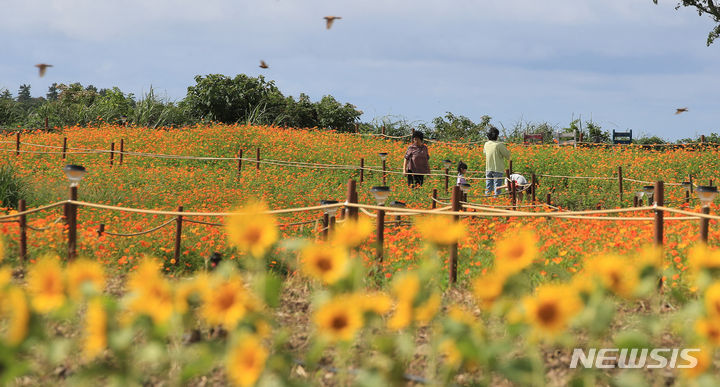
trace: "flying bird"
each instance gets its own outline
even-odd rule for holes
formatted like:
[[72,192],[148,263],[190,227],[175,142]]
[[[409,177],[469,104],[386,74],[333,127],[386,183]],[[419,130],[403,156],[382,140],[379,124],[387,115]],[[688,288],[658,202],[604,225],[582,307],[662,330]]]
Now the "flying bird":
[[269,66],[267,64],[264,60],[261,60],[260,63],[259,67],[265,69],[269,68]]
[[676,109],[676,113],[675,113],[676,115],[679,114],[683,113],[688,111],[688,108],[686,107],[682,108],[678,108]]
[[330,30],[332,26],[334,21],[337,19],[342,19],[342,17],[336,16],[325,16],[324,18],[326,21],[326,29]]
[[39,76],[42,77],[44,76],[47,68],[49,67],[53,67],[53,65],[41,63],[42,64],[36,64],[35,67],[37,67],[39,70]]

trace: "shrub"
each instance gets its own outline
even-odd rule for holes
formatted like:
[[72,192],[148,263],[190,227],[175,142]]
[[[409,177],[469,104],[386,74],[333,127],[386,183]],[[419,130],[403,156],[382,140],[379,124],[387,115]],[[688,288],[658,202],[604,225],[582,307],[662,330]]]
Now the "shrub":
[[14,168],[11,164],[7,163],[0,167],[0,203],[2,207],[9,208],[17,208],[18,201],[21,199],[27,199],[27,192],[28,194],[27,184],[16,172]]

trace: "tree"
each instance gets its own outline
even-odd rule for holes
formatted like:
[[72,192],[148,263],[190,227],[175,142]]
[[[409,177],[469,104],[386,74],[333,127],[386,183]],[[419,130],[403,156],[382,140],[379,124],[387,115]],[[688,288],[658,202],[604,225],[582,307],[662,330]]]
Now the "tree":
[[241,74],[233,78],[219,74],[210,74],[204,77],[199,75],[195,77],[196,85],[188,87],[186,97],[183,102],[188,108],[190,113],[198,118],[228,123],[247,121],[255,123],[272,122],[283,112],[286,100],[273,81],[266,81],[262,75],[256,78]]
[[340,131],[350,131],[354,129],[354,123],[360,116],[362,112],[356,109],[354,105],[347,103],[343,105],[330,95],[326,95],[316,105],[318,122],[316,126],[327,128],[331,128]]
[[[716,5],[713,0],[682,0],[675,6],[676,10],[682,6],[687,7],[695,7],[700,17],[704,14],[709,15],[714,22],[718,24],[709,32],[707,40],[707,45],[710,46],[716,38],[720,37],[720,5]],[[653,0],[656,5],[659,0]]]
[[32,99],[30,91],[31,87],[30,85],[24,84],[19,87],[17,101],[21,103],[27,103],[31,101]]
[[467,117],[460,115],[457,116],[450,112],[446,112],[445,117],[437,117],[432,120],[434,137],[439,140],[448,141],[460,141],[464,140],[477,141],[487,138],[485,132],[489,124],[491,117],[486,115],[482,116],[480,123],[475,123]]
[[47,100],[52,101],[57,100],[59,95],[59,90],[58,85],[57,83],[53,83],[48,89],[48,93],[46,95]]

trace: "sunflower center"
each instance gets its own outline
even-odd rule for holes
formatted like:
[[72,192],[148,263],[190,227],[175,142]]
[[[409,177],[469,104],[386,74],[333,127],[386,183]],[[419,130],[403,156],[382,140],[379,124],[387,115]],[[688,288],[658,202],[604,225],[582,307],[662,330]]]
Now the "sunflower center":
[[617,271],[613,271],[609,273],[609,276],[612,288],[616,288],[620,286],[621,284],[621,275]]
[[316,265],[321,271],[326,272],[331,270],[333,265],[331,259],[328,258],[330,257],[322,256],[317,259],[316,264]]
[[556,303],[550,302],[546,302],[541,304],[537,311],[537,315],[539,319],[543,324],[548,325],[553,323],[558,318],[559,312]]
[[251,369],[255,367],[256,365],[256,358],[253,353],[250,351],[244,355],[242,360],[243,366],[247,369]]
[[217,300],[217,304],[222,310],[226,310],[230,308],[235,302],[235,295],[231,292],[223,292],[218,296]]
[[348,321],[346,316],[344,315],[337,315],[335,316],[334,316],[331,322],[331,325],[334,330],[340,330],[344,328],[348,325]]
[[55,277],[51,276],[46,276],[44,279],[43,285],[43,289],[45,292],[52,293],[56,291],[57,287],[57,282],[58,282]]
[[524,250],[524,249],[522,245],[513,245],[515,246],[511,247],[508,253],[509,258],[514,259],[518,259],[523,256]]
[[247,241],[252,245],[256,244],[261,238],[262,234],[261,230],[259,228],[255,227],[249,227],[247,231],[245,236]]

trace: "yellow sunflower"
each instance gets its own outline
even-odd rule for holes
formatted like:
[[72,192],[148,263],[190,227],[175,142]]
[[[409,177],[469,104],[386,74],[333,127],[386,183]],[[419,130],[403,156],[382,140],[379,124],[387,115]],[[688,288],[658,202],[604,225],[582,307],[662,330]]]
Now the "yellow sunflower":
[[699,352],[692,352],[691,354],[697,361],[696,367],[688,368],[683,368],[683,373],[687,378],[694,379],[705,373],[710,367],[713,363],[712,359],[714,351],[711,347],[702,347]]
[[3,316],[8,319],[8,322],[5,334],[5,338],[8,344],[15,346],[20,344],[27,337],[30,318],[30,310],[24,293],[20,288],[12,287],[5,291],[3,302],[0,305],[0,310]]
[[226,362],[226,369],[228,378],[233,385],[240,386],[251,386],[255,384],[263,372],[269,354],[268,350],[264,347],[260,338],[254,335],[248,334],[243,334],[238,338],[236,342],[229,350]]
[[362,313],[358,306],[352,303],[352,296],[338,296],[324,304],[315,312],[314,321],[320,334],[334,341],[349,341],[353,339],[358,331],[363,326]]
[[720,250],[712,249],[703,243],[700,243],[689,249],[688,256],[688,266],[690,270],[697,271],[704,269],[716,269],[720,268]]
[[2,262],[4,258],[5,248],[5,246],[4,241],[2,237],[0,237],[0,262]]
[[189,306],[191,301],[200,301],[204,299],[208,293],[212,278],[206,273],[199,273],[195,278],[187,279],[177,284],[175,291],[175,308],[178,313],[183,314],[189,312]]
[[248,311],[248,302],[249,298],[240,275],[234,275],[229,278],[218,283],[211,287],[205,294],[202,309],[202,314],[209,324],[220,324],[229,329],[234,329],[240,320],[245,316]]
[[534,296],[528,296],[523,301],[527,320],[541,332],[549,334],[556,334],[564,330],[568,324],[570,319],[576,315],[580,310],[582,305],[580,299],[570,286],[553,284],[539,286]]
[[128,279],[129,297],[129,308],[130,316],[137,314],[141,314],[150,316],[155,324],[165,324],[170,318],[174,309],[174,297],[172,287],[168,280],[161,275],[158,270],[158,263],[151,259],[147,259],[141,263],[138,269],[130,274]]
[[388,321],[387,325],[389,329],[394,330],[400,330],[405,328],[411,324],[413,316],[413,307],[411,301],[405,301],[401,300],[396,306],[393,314]]
[[444,360],[448,367],[456,368],[460,366],[462,361],[462,355],[457,346],[456,342],[451,339],[447,339],[439,344],[439,350],[444,359]]
[[495,271],[499,274],[505,276],[517,273],[521,271],[532,263],[538,254],[538,248],[537,246],[538,240],[535,234],[529,230],[523,229],[517,232],[509,232],[500,240],[496,243],[495,266]]
[[473,285],[473,293],[480,306],[484,308],[490,308],[494,303],[502,294],[503,288],[506,280],[505,276],[495,273],[491,273],[486,275],[475,278],[472,283]]
[[86,315],[84,346],[84,355],[86,359],[92,359],[100,355],[107,346],[107,315],[101,299],[97,298],[90,301],[88,304]]
[[371,235],[374,226],[368,218],[364,217],[359,217],[357,221],[349,220],[339,224],[335,229],[332,238],[333,243],[347,247],[356,247],[362,243]]
[[378,292],[376,293],[365,293],[357,294],[354,301],[364,311],[369,311],[379,315],[384,315],[388,313],[392,306],[392,299],[386,294]]
[[341,246],[322,243],[309,245],[300,251],[303,273],[321,280],[328,285],[336,282],[344,277],[348,271],[349,265],[349,261],[347,249]]
[[716,282],[709,286],[705,293],[705,304],[707,315],[713,318],[720,318],[720,282]]
[[392,288],[393,293],[399,301],[412,303],[420,289],[420,279],[416,273],[405,273],[400,275],[393,281]]
[[706,340],[710,344],[716,347],[720,345],[720,321],[716,319],[701,319],[696,322],[695,327],[696,332]]
[[0,267],[0,289],[1,289],[8,285],[12,282],[12,269],[9,267]]
[[90,291],[94,294],[103,292],[105,285],[105,274],[102,265],[98,262],[82,258],[69,263],[66,270],[68,293],[71,298],[76,301],[81,299],[83,295],[83,289]]
[[613,255],[606,255],[594,258],[588,262],[586,270],[599,278],[605,287],[621,297],[628,298],[632,297],[635,291],[639,281],[639,275],[637,267],[631,262],[621,256]]
[[255,203],[244,207],[226,219],[226,229],[229,243],[242,251],[247,252],[256,258],[260,258],[264,256],[267,251],[278,239],[278,232],[275,221],[274,215],[262,213],[268,209],[263,203]]
[[417,220],[416,227],[423,239],[429,241],[434,244],[443,246],[455,243],[466,235],[467,231],[464,223],[455,220],[449,216],[444,216],[434,215],[432,216],[424,217]]
[[421,324],[426,324],[430,322],[435,316],[439,310],[441,305],[442,298],[438,293],[433,293],[424,303],[415,308],[415,320]]
[[29,268],[28,273],[27,289],[31,297],[31,303],[34,309],[40,313],[47,313],[58,309],[64,304],[65,300],[62,271],[59,258],[47,255],[41,258],[33,265]]

